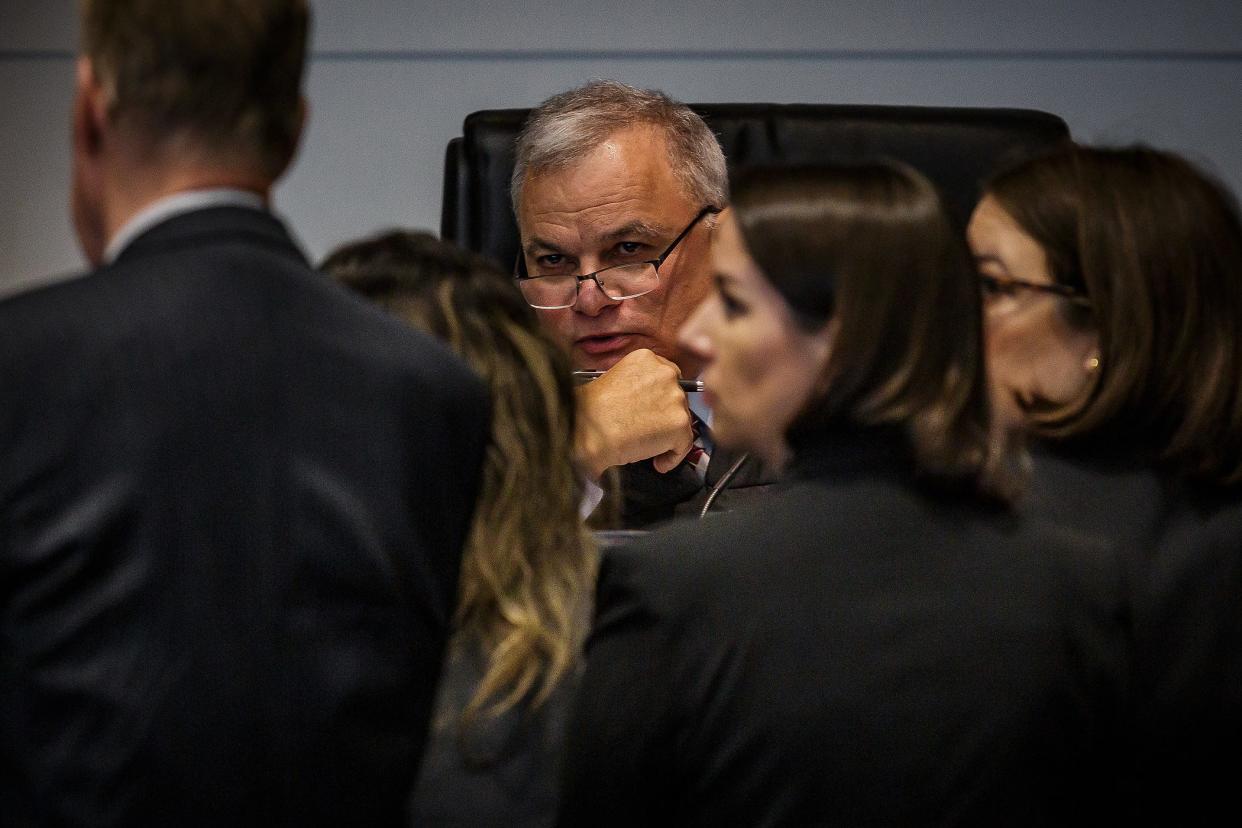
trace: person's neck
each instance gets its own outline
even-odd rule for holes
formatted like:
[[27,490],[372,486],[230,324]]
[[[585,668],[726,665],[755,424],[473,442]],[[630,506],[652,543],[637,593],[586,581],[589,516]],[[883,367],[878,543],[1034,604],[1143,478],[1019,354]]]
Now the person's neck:
[[103,206],[105,244],[111,241],[126,224],[143,210],[163,198],[190,191],[220,188],[236,189],[255,193],[267,204],[270,194],[270,183],[259,176],[245,171],[173,166],[160,169],[145,167],[127,172],[119,171],[109,183]]

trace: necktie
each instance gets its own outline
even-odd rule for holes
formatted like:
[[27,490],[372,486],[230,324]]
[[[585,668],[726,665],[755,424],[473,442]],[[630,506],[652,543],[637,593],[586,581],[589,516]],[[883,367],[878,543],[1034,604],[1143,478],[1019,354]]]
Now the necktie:
[[707,425],[695,414],[691,411],[692,429],[694,436],[694,441],[684,461],[692,467],[700,479],[704,479],[710,460],[710,454],[712,447],[710,431]]

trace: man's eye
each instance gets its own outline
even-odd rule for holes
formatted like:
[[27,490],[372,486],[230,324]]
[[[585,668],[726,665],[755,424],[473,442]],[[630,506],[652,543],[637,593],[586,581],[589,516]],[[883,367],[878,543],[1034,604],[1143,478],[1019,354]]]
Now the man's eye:
[[558,270],[566,266],[566,257],[561,254],[546,254],[536,258],[536,265],[541,271]]
[[630,256],[637,254],[644,248],[644,244],[637,242],[631,242],[630,241],[617,243],[616,249],[621,255]]

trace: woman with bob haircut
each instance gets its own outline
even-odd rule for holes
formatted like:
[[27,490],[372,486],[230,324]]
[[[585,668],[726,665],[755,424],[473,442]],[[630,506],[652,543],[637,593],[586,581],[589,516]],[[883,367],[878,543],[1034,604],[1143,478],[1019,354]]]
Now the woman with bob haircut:
[[1141,771],[1134,801],[1143,821],[1180,823],[1225,800],[1242,771],[1242,526],[1242,222],[1235,199],[1225,187],[1176,154],[1145,147],[1103,148],[1068,145],[1009,169],[991,181],[972,218],[968,234],[985,292],[985,333],[993,385],[1013,427],[1026,427],[1036,439],[1032,485],[1025,509],[1109,542],[1135,567],[1131,575],[1134,669],[1131,689],[1134,748],[1128,752]]
[[1063,532],[1021,523],[1005,505],[1014,488],[1010,464],[992,436],[980,338],[980,295],[963,246],[930,182],[906,166],[881,163],[751,171],[740,176],[712,249],[717,288],[682,328],[683,342],[703,356],[716,440],[789,465],[785,489],[751,508],[670,530],[606,555],[601,571],[596,620],[568,742],[561,825],[1054,824],[1093,815],[1115,688],[1122,682],[1120,624],[1109,610],[1120,601],[1116,568],[1077,566],[1091,551]]
[[492,404],[491,436],[484,462],[482,487],[462,561],[454,630],[420,778],[411,801],[412,825],[548,825],[553,819],[566,704],[576,677],[595,567],[595,548],[578,515],[580,484],[573,458],[574,395],[568,359],[546,336],[510,278],[486,260],[425,233],[394,231],[338,248],[321,267],[339,281],[416,326],[448,342],[489,384]]
[[1143,147],[1114,149],[1068,146],[1008,170],[991,181],[971,220],[969,236],[984,286],[990,369],[1005,413],[1046,442],[1106,445],[1143,456],[1176,476],[1217,484],[1242,483],[1242,389],[1239,384],[1242,340],[1237,334],[1242,315],[1242,239],[1236,202],[1226,189],[1174,154]]

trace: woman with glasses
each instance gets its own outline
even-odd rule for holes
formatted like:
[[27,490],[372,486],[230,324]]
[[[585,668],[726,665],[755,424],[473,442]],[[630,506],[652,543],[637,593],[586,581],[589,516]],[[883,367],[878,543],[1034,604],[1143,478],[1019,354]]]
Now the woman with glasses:
[[1083,386],[1099,361],[1097,335],[1089,306],[1084,299],[1081,277],[1073,268],[1050,273],[1043,248],[1020,228],[1014,219],[991,194],[985,195],[974,212],[969,227],[969,237],[976,260],[984,303],[988,366],[998,427],[1011,430],[1025,427],[1027,410],[1041,402],[1070,400]]
[[1048,442],[1106,442],[1186,476],[1222,481],[1242,479],[1242,410],[1239,395],[1239,368],[1242,364],[1242,240],[1236,204],[1227,190],[1175,155],[1146,148],[1109,149],[1069,146],[1011,169],[990,182],[967,230],[985,296],[985,329],[990,371],[1003,410]]
[[693,525],[678,526],[604,558],[585,672],[570,730],[561,825],[1051,824],[1095,817],[1108,717],[1121,683],[1118,571],[1108,560],[1085,570],[1077,562],[1091,551],[1053,528],[1024,525],[1005,505],[1015,486],[1006,456],[991,435],[980,331],[980,295],[962,244],[929,181],[903,165],[881,164],[752,171],[739,177],[713,246],[715,290],[682,329],[682,342],[707,362],[702,377],[713,399],[716,440],[789,466],[789,483],[762,503]]
[[1143,147],[1116,149],[1067,146],[1013,168],[992,180],[970,223],[969,238],[984,286],[987,351],[1000,407],[1036,437],[1028,512],[1102,539],[1131,563],[1134,674],[1131,691],[1135,746],[1130,753],[1142,772],[1138,812],[1146,822],[1181,823],[1209,813],[1242,775],[1242,573],[1242,224],[1233,195],[1180,156]]

